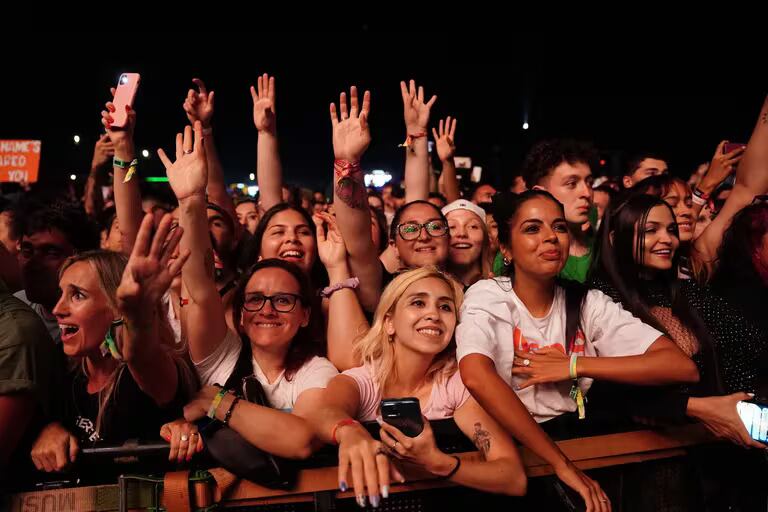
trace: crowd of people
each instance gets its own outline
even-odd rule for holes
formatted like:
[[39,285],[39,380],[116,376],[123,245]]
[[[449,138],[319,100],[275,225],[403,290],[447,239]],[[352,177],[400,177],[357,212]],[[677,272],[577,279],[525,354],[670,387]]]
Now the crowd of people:
[[[602,479],[576,468],[554,441],[632,425],[704,424],[721,442],[691,451],[697,463],[689,466],[701,510],[751,510],[765,504],[766,445],[753,439],[736,411],[738,402],[768,396],[768,201],[768,101],[762,105],[749,144],[726,152],[724,140],[706,165],[686,179],[669,169],[663,155],[644,153],[631,160],[620,177],[594,175],[595,150],[589,143],[563,139],[539,141],[530,149],[509,190],[460,180],[455,165],[457,119],[431,120],[435,99],[413,81],[400,83],[405,129],[403,181],[375,189],[365,186],[363,164],[377,110],[370,94],[352,87],[329,106],[334,160],[326,163],[333,194],[296,188],[284,183],[279,151],[274,78],[263,74],[251,91],[256,132],[258,197],[239,196],[228,189],[215,143],[214,96],[198,78],[182,104],[189,122],[177,136],[172,156],[160,149],[174,202],[143,194],[134,138],[138,118],[152,115],[107,101],[100,117],[105,131],[95,146],[92,167],[83,194],[75,200],[9,187],[0,200],[0,472],[10,488],[71,467],[86,447],[132,439],[168,441],[170,462],[190,464],[206,450],[202,426],[207,420],[232,431],[265,454],[303,461],[329,444],[337,449],[340,490],[354,490],[359,505],[377,507],[413,467],[471,489],[515,496],[539,492],[526,478],[518,447],[523,445],[551,465],[558,480],[582,497],[587,510],[608,511],[616,498]],[[381,399],[417,397],[425,425],[414,438],[381,419]],[[450,419],[478,450],[477,458],[461,459],[443,451],[430,423]],[[657,484],[659,466],[641,465],[637,485]],[[431,132],[441,169],[437,178],[427,140]],[[669,497],[691,481],[680,477],[669,483]],[[116,109],[125,108],[126,125],[113,126]],[[259,386],[266,400],[258,403],[245,388]]]

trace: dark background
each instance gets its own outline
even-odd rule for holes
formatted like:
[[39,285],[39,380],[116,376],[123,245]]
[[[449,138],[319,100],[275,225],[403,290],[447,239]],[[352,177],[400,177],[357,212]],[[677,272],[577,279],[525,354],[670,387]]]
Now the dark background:
[[[248,183],[248,174],[255,171],[256,132],[253,126],[249,87],[261,72],[276,75],[278,128],[286,181],[316,188],[325,187],[330,180],[332,159],[328,106],[349,84],[372,90],[371,126],[374,139],[363,161],[365,169],[382,168],[398,176],[403,170],[403,152],[396,146],[405,137],[398,81],[413,78],[438,98],[430,124],[447,115],[457,116],[457,154],[470,156],[496,184],[507,184],[533,141],[550,136],[569,136],[593,141],[607,164],[595,173],[618,173],[629,153],[649,149],[667,156],[674,173],[687,176],[700,163],[708,161],[720,139],[746,143],[767,89],[762,57],[750,63],[727,45],[706,48],[700,40],[680,43],[678,48],[641,41],[625,45],[610,39],[585,44],[540,34],[451,38],[444,33],[419,35],[424,42],[417,49],[414,34],[383,33],[361,27],[342,34],[293,33],[209,34],[200,42],[185,35],[136,33],[129,43],[102,40],[98,34],[49,33],[33,35],[35,49],[19,48],[18,41],[4,44],[15,53],[0,70],[0,139],[42,139],[41,186],[61,186],[74,172],[82,185],[89,166],[93,145],[101,129],[99,114],[121,72],[140,72],[143,78],[134,108],[138,111],[137,150],[150,149],[150,160],[142,160],[141,175],[158,176],[165,174],[154,150],[161,146],[172,150],[174,135],[187,121],[180,106],[193,77],[202,78],[216,93],[215,136],[229,181]],[[72,140],[76,133],[83,139],[77,147]],[[526,118],[531,129],[521,130]]]

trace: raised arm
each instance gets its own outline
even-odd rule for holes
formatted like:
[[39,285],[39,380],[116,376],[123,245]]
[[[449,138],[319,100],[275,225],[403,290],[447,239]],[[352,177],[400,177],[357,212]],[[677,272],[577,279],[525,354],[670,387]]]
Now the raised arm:
[[214,140],[212,121],[214,112],[215,92],[207,90],[206,86],[201,79],[194,78],[193,81],[198,88],[198,91],[190,89],[184,102],[183,107],[191,126],[200,121],[206,141],[205,153],[208,171],[207,188],[208,201],[217,205],[226,211],[232,218],[237,230],[239,230],[233,199],[227,192],[223,169]]
[[361,108],[356,87],[352,86],[350,90],[350,108],[348,109],[346,93],[340,93],[340,118],[338,117],[335,103],[330,105],[330,111],[333,134],[334,164],[334,206],[339,229],[346,247],[350,272],[361,281],[357,293],[363,307],[368,310],[374,309],[381,292],[381,267],[378,257],[378,252],[371,237],[371,220],[363,174],[360,161],[371,140],[368,119],[370,108],[370,93],[365,91]]
[[[110,139],[114,145],[114,158],[121,162],[114,162],[113,168],[114,184],[114,193],[116,212],[122,238],[122,250],[126,255],[130,255],[140,226],[143,218],[139,180],[137,176],[131,174],[131,164],[136,158],[133,138],[136,122],[136,113],[130,106],[126,106],[127,120],[123,128],[112,127],[113,118],[111,114],[115,112],[116,106],[111,102],[106,102],[106,111],[102,111],[102,122]],[[116,91],[113,87],[112,94]]]
[[404,118],[406,130],[406,157],[404,178],[406,194],[405,199],[407,203],[417,200],[427,200],[429,193],[430,177],[427,132],[431,108],[437,99],[434,95],[425,103],[425,94],[422,86],[417,87],[414,80],[410,80],[408,87],[404,81],[400,83],[401,93],[404,109]]
[[260,202],[262,210],[265,211],[282,202],[282,192],[283,178],[276,131],[275,98],[276,91],[274,78],[266,74],[257,78],[257,88],[251,86],[250,90],[253,102],[253,121],[258,132],[257,151],[257,180],[261,198]]
[[187,303],[180,310],[192,360],[198,362],[210,355],[219,345],[225,337],[227,330],[223,305],[214,281],[213,251],[211,246],[206,209],[205,189],[207,181],[207,168],[206,149],[200,121],[195,121],[193,143],[192,127],[186,126],[184,135],[176,134],[176,161],[172,163],[162,149],[157,151],[165,166],[170,185],[179,202],[180,217],[179,222],[185,233],[181,243],[181,250],[189,253],[189,260],[182,270],[183,296],[188,296]]
[[460,198],[459,187],[454,160],[455,150],[455,139],[456,119],[448,116],[445,122],[440,120],[438,130],[432,129],[433,136],[435,140],[437,153],[442,165],[442,170],[440,178],[443,188],[442,192],[446,198],[447,202],[450,203]]

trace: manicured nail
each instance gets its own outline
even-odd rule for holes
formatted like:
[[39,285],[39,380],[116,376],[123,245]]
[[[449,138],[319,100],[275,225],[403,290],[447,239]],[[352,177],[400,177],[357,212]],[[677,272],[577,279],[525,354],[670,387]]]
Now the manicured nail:
[[359,507],[364,508],[365,508],[366,504],[366,499],[365,495],[358,495],[356,498],[357,503]]
[[382,486],[381,487],[381,497],[385,499],[389,497],[389,486],[385,485],[384,485]]
[[378,507],[380,503],[380,496],[378,495],[374,495],[370,497],[370,502],[373,508],[378,508]]
[[754,398],[755,396],[755,394],[753,393],[747,393],[750,398]]
[[341,492],[346,492],[348,489],[347,483],[343,481],[341,482],[340,483],[339,488]]

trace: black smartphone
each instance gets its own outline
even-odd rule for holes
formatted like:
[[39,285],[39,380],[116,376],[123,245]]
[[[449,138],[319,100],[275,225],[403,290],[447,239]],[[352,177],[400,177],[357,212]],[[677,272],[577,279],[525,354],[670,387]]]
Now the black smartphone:
[[752,400],[738,402],[737,407],[737,411],[751,437],[755,440],[764,443],[768,443],[768,403],[752,399]]
[[423,423],[419,400],[413,397],[395,399],[383,399],[380,404],[382,417],[383,421],[395,427],[408,437],[416,437],[423,431]]

